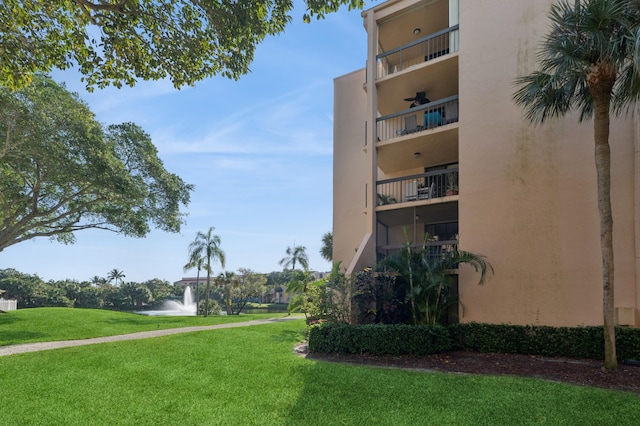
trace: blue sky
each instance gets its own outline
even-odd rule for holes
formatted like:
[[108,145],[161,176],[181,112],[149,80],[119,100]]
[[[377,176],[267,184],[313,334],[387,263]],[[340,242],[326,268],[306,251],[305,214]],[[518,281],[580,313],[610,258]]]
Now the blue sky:
[[[327,271],[331,265],[319,256],[322,235],[332,229],[332,142],[333,78],[366,66],[366,35],[359,10],[348,11],[344,8],[320,21],[302,24],[303,5],[296,1],[292,22],[282,35],[267,38],[258,48],[249,74],[236,81],[215,77],[199,82],[196,86],[175,90],[169,81],[139,82],[134,88],[108,89],[87,93],[77,73],[57,72],[51,75],[87,102],[99,121],[110,124],[132,121],[144,128],[151,136],[167,169],[195,187],[187,212],[186,223],[178,235],[154,230],[145,239],[134,239],[105,231],[87,230],[78,232],[76,245],[64,245],[45,239],[34,239],[7,248],[0,255],[0,268],[13,268],[25,273],[38,274],[44,281],[66,279],[88,280],[95,275],[104,277],[114,268],[124,271],[126,281],[140,282],[155,278],[177,281],[184,276],[195,276],[195,269],[184,274],[183,267],[188,259],[188,246],[198,231],[206,232],[211,225],[221,238],[227,261],[225,270],[234,271],[242,267],[265,273],[281,269],[278,263],[288,246],[302,245],[307,248],[311,270]],[[214,272],[220,272],[220,264],[215,264]]]

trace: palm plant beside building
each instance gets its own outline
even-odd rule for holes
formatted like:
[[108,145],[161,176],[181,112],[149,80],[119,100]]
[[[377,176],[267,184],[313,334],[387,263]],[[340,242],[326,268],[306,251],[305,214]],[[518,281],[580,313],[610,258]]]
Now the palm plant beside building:
[[382,267],[393,271],[407,282],[406,296],[410,305],[412,320],[414,324],[427,324],[431,325],[442,324],[447,321],[447,314],[450,307],[459,303],[457,296],[451,289],[451,273],[464,263],[473,267],[476,272],[480,271],[479,286],[485,282],[489,274],[493,274],[493,267],[484,256],[464,251],[455,250],[435,256],[431,254],[426,246],[415,248],[407,242],[399,254],[382,262]]

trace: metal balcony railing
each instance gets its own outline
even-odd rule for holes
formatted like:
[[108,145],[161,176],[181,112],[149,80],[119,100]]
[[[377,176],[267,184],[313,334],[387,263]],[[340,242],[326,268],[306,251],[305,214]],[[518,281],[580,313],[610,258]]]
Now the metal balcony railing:
[[448,196],[457,195],[459,190],[458,185],[458,169],[446,169],[409,176],[378,181],[376,185],[377,195],[377,206],[440,198]]
[[377,64],[377,78],[385,77],[390,74],[404,70],[410,67],[457,51],[458,47],[457,39],[459,26],[456,25],[431,34],[405,45],[387,51],[376,56]]
[[460,119],[458,111],[459,99],[458,95],[454,95],[440,100],[376,118],[376,129],[378,142],[389,140],[410,134],[429,130],[444,125],[456,122]]
[[[425,257],[432,259],[442,258],[449,253],[457,250],[458,246],[458,239],[451,239],[442,241],[434,240],[421,243],[415,243],[411,245],[413,250],[424,250]],[[377,246],[377,261],[380,262],[386,258],[392,258],[398,256],[402,250],[406,250],[406,246],[395,245]]]

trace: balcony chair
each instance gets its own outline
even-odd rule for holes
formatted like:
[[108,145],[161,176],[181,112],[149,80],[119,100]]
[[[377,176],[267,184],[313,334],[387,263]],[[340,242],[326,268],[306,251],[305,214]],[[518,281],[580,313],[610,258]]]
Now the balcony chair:
[[405,186],[405,201],[414,201],[417,199],[418,195],[418,182],[414,180],[414,181],[406,183]]
[[435,187],[435,182],[432,182],[431,185],[423,187],[418,189],[418,199],[430,199],[434,197]]
[[418,131],[417,121],[417,117],[415,114],[404,118],[405,120],[405,126],[403,134],[407,134],[412,133]]
[[426,55],[424,60],[427,61],[443,56],[450,53],[450,49],[448,47],[442,50]]

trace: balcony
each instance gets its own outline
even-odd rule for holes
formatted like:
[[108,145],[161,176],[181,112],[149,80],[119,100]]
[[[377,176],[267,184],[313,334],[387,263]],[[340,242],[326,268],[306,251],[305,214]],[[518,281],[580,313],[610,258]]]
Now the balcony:
[[376,186],[377,192],[377,206],[385,206],[395,204],[437,199],[454,196],[458,194],[458,169],[446,169],[420,174],[397,178],[378,181]]
[[[413,250],[424,250],[426,258],[433,259],[441,258],[449,253],[457,250],[458,246],[458,241],[457,236],[452,236],[453,239],[441,241],[434,239],[421,243],[415,243],[410,245]],[[406,249],[406,245],[386,245],[377,247],[377,262],[380,262],[386,258],[390,258],[398,256],[401,251]]]
[[378,142],[382,142],[412,134],[427,131],[449,124],[458,122],[459,118],[458,108],[459,102],[459,98],[457,94],[449,97],[391,114],[376,118],[376,129]]
[[405,45],[392,49],[376,56],[377,64],[377,70],[376,75],[378,79],[385,77],[391,74],[403,71],[413,66],[434,60],[440,57],[458,51],[458,30],[459,26],[456,25],[426,36]]

